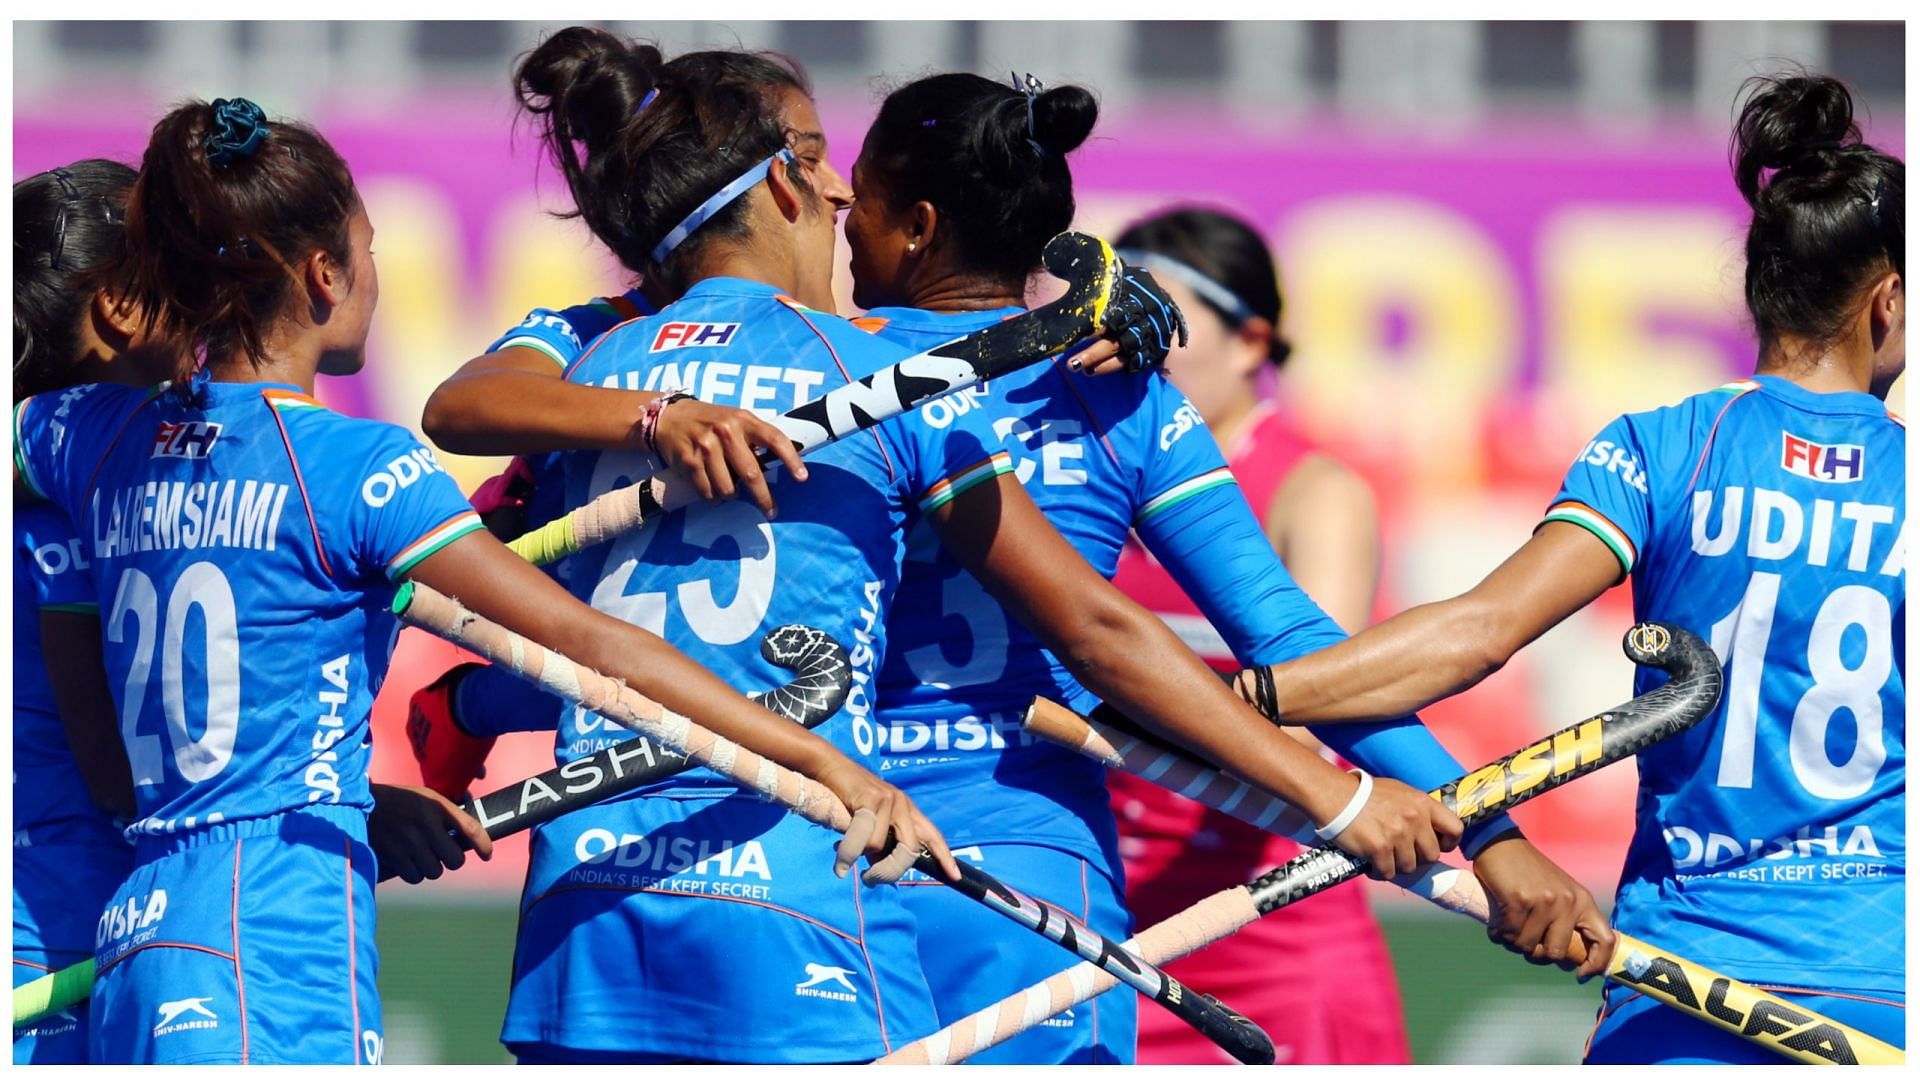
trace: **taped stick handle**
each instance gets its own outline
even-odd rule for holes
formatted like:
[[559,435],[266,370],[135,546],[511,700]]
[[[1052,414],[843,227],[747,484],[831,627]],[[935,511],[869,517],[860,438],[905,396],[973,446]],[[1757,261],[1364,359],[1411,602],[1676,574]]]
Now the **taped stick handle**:
[[[1294,806],[1174,748],[1154,741],[1148,736],[1119,730],[1043,697],[1035,697],[1022,719],[1024,729],[1112,768],[1130,772],[1265,831],[1306,844],[1318,843],[1311,820]],[[1492,914],[1485,892],[1471,873],[1438,862],[1422,870],[1393,877],[1392,883],[1446,910],[1467,915],[1485,924]]]
[[79,1004],[89,998],[95,977],[95,959],[89,958],[35,979],[13,989],[13,1025],[17,1028],[35,1023],[52,1014]]
[[[628,739],[460,804],[460,808],[478,821],[493,841],[511,836],[578,809],[677,775],[694,766],[682,754],[666,751],[644,736]],[[796,677],[778,688],[748,695],[750,700],[811,730],[838,712],[851,690],[851,673],[845,648],[823,631],[795,623],[769,630],[761,640],[760,653],[770,664],[797,672]]]
[[845,833],[852,816],[834,793],[817,782],[741,746],[656,703],[625,684],[570,659],[474,613],[424,584],[409,580],[395,594],[392,610],[402,621],[452,641],[537,684],[557,696],[670,747],[817,824]]
[[[689,758],[730,777],[812,821],[845,834],[854,819],[836,795],[822,785],[711,732],[641,695],[638,691],[482,617],[424,584],[408,581],[397,591],[391,607],[403,622],[427,630],[483,656],[568,701],[685,753]],[[1170,1008],[1230,1052],[1257,1062],[1264,1046],[1264,1064],[1273,1061],[1273,1046],[1264,1034],[1217,1003],[1190,993],[1159,971],[1143,972],[1125,957],[1112,961],[1117,968],[1139,973],[1141,990],[1164,995]],[[942,880],[931,858],[924,859],[936,880]]]

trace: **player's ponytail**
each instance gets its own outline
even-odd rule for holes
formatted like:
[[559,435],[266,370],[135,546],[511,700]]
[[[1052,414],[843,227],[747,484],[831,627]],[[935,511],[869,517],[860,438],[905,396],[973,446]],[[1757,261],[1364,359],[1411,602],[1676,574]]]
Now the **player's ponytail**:
[[[717,238],[741,236],[747,228],[743,202],[735,201],[721,207],[663,252],[661,243],[699,207],[754,166],[788,147],[790,134],[779,121],[779,95],[788,90],[810,93],[804,74],[793,61],[776,54],[705,50],[666,60],[658,48],[595,28],[575,26],[555,32],[522,59],[513,76],[516,95],[566,182],[576,207],[560,216],[578,217],[634,273],[674,276],[700,248]],[[787,173],[796,187],[807,190],[802,171]]]
[[1832,341],[1855,310],[1859,289],[1890,268],[1904,275],[1904,166],[1900,161],[1862,142],[1848,89],[1832,77],[1801,74],[1752,78],[1746,82],[1729,153],[1736,184],[1754,212],[1746,243],[1745,295],[1764,354],[1783,333],[1820,345]]
[[1274,327],[1268,342],[1268,357],[1275,366],[1284,363],[1292,348],[1279,332],[1283,301],[1273,256],[1256,229],[1235,216],[1213,210],[1189,207],[1167,210],[1128,227],[1115,242],[1124,259],[1141,262],[1151,273],[1182,282],[1229,326],[1238,327],[1255,315]]
[[131,167],[105,159],[87,159],[21,179],[13,185],[13,310],[14,340],[13,391],[16,400],[68,386],[78,379],[74,361],[79,345],[79,328],[96,291],[85,284],[88,274],[120,251],[126,200],[137,174]]
[[258,106],[245,99],[185,102],[162,117],[154,128],[127,206],[125,251],[101,273],[119,285],[149,323],[184,345],[185,356],[264,358],[267,330],[302,286],[296,266],[317,250],[348,267],[348,221],[360,201],[346,163],[315,129],[289,120],[269,120]]
[[942,243],[949,244],[958,269],[995,282],[1019,286],[1039,267],[1041,250],[1049,239],[1072,226],[1075,209],[1072,175],[1065,156],[1083,144],[1097,122],[1098,106],[1090,92],[1078,86],[1044,87],[1030,77],[1017,86],[966,73],[933,75],[902,86],[888,95],[867,135],[862,166],[874,170],[893,210],[902,210],[924,200],[938,211]]

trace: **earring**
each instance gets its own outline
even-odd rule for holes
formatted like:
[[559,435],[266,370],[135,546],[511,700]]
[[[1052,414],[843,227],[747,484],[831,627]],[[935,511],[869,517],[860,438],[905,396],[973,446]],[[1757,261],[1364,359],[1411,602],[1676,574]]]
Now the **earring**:
[[917,248],[917,242],[912,242],[910,241],[907,247],[907,251],[910,253],[914,252]]

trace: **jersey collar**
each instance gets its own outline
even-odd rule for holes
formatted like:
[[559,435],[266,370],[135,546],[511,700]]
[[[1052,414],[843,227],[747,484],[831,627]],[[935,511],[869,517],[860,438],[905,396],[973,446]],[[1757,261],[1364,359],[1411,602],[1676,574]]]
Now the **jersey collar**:
[[977,311],[939,312],[907,307],[879,307],[867,311],[867,317],[887,320],[890,327],[909,329],[942,331],[959,334],[986,327],[1023,313],[1027,310],[1017,305]]
[[1853,391],[1822,393],[1811,391],[1781,377],[1770,375],[1754,375],[1752,381],[1758,383],[1762,391],[1811,412],[1833,414],[1852,414],[1872,416],[1886,416],[1889,408],[1886,403],[1868,393]]

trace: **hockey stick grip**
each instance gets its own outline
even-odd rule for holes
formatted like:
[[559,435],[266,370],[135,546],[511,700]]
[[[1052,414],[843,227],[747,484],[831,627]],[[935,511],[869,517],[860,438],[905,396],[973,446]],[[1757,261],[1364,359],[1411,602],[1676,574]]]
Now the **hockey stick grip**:
[[[409,581],[396,592],[392,610],[403,622],[426,630],[462,646],[539,685],[558,696],[686,754],[691,759],[734,779],[813,822],[845,834],[854,817],[830,790],[663,707],[621,683],[472,612],[424,584]],[[1131,984],[1162,1001],[1178,1015],[1243,1060],[1272,1060],[1272,1043],[1263,1034],[1211,1000],[1188,992],[1158,970],[1143,971],[1125,955],[1108,960],[1109,966],[1132,974]],[[1013,903],[986,905],[1022,923],[1018,894],[976,871],[974,888],[1006,895]],[[923,854],[918,861],[937,880],[943,880],[937,863]],[[1097,940],[1101,957],[1107,960],[1109,942],[1087,930]],[[983,897],[961,886],[954,886],[978,900]],[[891,876],[896,878],[907,869],[903,862]],[[1063,946],[1079,951],[1067,940],[1056,938]],[[1044,921],[1028,928],[1044,931]]]
[[[1304,843],[1317,842],[1311,820],[1295,807],[1174,748],[1155,742],[1146,736],[1118,730],[1044,698],[1036,697],[1022,719],[1025,730],[1111,767],[1130,772],[1265,831]],[[1438,862],[1418,872],[1397,875],[1392,883],[1446,910],[1467,915],[1485,924],[1491,916],[1485,892],[1471,874]]]
[[13,1024],[16,1028],[34,1023],[54,1013],[85,1001],[90,996],[95,974],[95,959],[89,958],[35,979],[13,989]]

